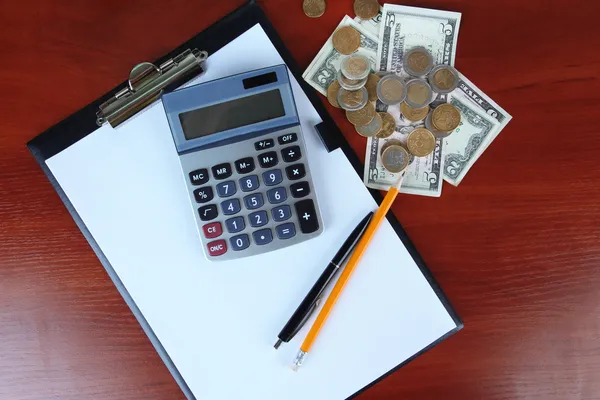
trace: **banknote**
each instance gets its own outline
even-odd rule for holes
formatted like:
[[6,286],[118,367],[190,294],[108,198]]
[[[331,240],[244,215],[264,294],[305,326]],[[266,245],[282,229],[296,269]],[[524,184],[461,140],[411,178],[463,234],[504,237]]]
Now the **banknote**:
[[376,70],[381,71],[397,73],[401,70],[403,56],[408,49],[417,46],[424,46],[429,50],[433,57],[435,64],[447,64],[454,65],[461,13],[412,7],[389,4],[385,4],[383,8],[379,36],[380,44],[378,48]]
[[[386,139],[368,138],[365,160],[365,167],[363,176],[365,185],[374,189],[386,190],[398,180],[399,174],[391,173],[384,168],[381,159],[381,148],[388,140],[399,140],[405,144],[409,133],[417,127],[423,126],[422,123],[413,124],[402,117],[397,106],[386,106],[377,100],[376,109],[380,112],[388,112],[396,119],[396,130],[392,136]],[[441,195],[443,181],[442,177],[443,165],[443,139],[437,139],[434,152],[426,157],[416,157],[407,168],[400,190],[401,193],[436,197]]]
[[[345,56],[334,49],[331,35],[329,38],[303,74],[302,77],[306,81],[313,87],[322,94],[326,96],[327,89],[333,80],[336,79],[336,75],[340,68],[341,62]],[[360,34],[360,46],[356,53],[366,56],[371,62],[373,68],[375,68],[378,43],[377,36],[370,32],[364,27],[355,22],[353,19],[346,15],[336,29],[338,29],[343,26],[351,26],[358,30]]]
[[472,166],[513,117],[463,75],[459,72],[460,81],[457,88],[449,96],[449,102],[458,107],[461,112],[461,125],[449,136],[445,139],[444,150],[445,167],[444,174],[444,180],[454,185],[458,185]]
[[380,10],[377,16],[367,20],[364,20],[358,17],[358,16],[353,19],[358,24],[362,26],[368,31],[377,37],[378,37],[380,29],[380,24],[382,16],[383,8],[380,6]]

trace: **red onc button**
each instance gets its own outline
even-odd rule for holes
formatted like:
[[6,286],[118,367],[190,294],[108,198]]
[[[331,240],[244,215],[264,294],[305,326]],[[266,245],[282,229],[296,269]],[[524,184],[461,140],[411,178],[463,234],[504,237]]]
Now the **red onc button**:
[[214,241],[207,244],[208,252],[210,256],[218,256],[224,254],[227,250],[227,246],[225,240],[216,240],[218,241]]
[[216,222],[208,224],[207,224],[203,226],[203,231],[206,238],[215,238],[221,235],[222,233],[222,227],[220,222]]

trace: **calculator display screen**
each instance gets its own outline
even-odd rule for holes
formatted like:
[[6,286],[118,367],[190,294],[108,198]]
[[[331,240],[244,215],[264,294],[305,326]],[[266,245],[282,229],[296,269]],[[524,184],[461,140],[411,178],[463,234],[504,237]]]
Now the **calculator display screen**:
[[194,110],[179,114],[179,118],[182,126],[185,138],[189,140],[265,121],[285,116],[285,112],[281,95],[279,89],[273,90],[252,95]]

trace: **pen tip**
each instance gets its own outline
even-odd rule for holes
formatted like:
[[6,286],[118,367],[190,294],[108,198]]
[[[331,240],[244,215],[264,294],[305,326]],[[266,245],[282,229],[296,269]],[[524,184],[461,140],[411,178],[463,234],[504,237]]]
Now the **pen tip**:
[[280,339],[278,339],[274,346],[275,349],[278,349],[280,346],[282,342],[282,340]]

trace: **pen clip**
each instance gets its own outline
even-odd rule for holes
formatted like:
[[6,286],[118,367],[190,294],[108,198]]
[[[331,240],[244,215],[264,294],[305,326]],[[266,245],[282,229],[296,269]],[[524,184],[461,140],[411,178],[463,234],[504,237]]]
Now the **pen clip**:
[[307,312],[302,320],[297,326],[296,328],[290,336],[290,337],[294,337],[301,329],[303,327],[310,317],[318,307],[320,304],[322,299],[322,295],[321,294],[316,300],[309,311]]

